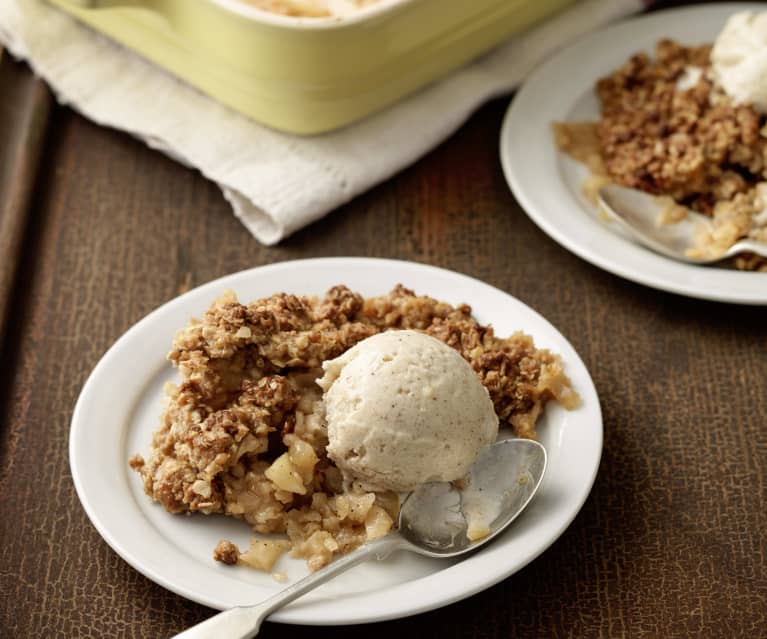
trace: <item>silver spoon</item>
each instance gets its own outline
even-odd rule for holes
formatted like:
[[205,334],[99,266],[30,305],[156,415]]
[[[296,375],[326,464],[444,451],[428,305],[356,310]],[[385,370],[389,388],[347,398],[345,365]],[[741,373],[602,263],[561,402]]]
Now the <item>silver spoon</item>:
[[713,257],[690,257],[687,252],[695,247],[695,240],[699,233],[711,229],[710,218],[688,209],[686,217],[678,222],[667,224],[658,224],[657,220],[664,206],[655,195],[613,184],[600,188],[598,195],[598,200],[603,211],[642,244],[657,252],[677,260],[697,264],[708,264],[723,260],[744,252],[751,252],[767,258],[767,244],[750,240],[741,240],[732,245],[724,252]]
[[[395,551],[406,550],[430,557],[451,558],[475,550],[499,534],[524,510],[538,489],[544,474],[547,462],[546,451],[540,443],[524,439],[509,439],[500,441],[484,450],[472,467],[467,486],[460,491],[447,481],[421,485],[405,499],[400,510],[397,531],[368,543],[286,588],[277,594],[256,605],[229,609],[177,635],[175,639],[217,639],[224,636],[230,639],[248,639],[256,635],[262,622],[269,614],[339,574],[369,558],[385,559]],[[468,513],[470,520],[487,526],[487,535],[473,542],[466,536],[469,531]]]

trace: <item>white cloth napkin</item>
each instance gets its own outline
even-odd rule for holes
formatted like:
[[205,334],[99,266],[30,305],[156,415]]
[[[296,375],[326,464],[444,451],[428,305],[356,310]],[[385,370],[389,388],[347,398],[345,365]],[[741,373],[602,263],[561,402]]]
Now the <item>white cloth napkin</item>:
[[259,241],[270,246],[415,161],[451,134],[483,101],[513,89],[548,54],[588,31],[642,8],[642,0],[582,0],[548,21],[517,36],[488,55],[360,123],[321,136],[301,137],[278,132],[245,118],[39,0],[0,0],[0,40],[14,56],[27,60],[34,70],[48,82],[60,102],[67,104],[95,122],[129,132],[219,184],[238,218]]

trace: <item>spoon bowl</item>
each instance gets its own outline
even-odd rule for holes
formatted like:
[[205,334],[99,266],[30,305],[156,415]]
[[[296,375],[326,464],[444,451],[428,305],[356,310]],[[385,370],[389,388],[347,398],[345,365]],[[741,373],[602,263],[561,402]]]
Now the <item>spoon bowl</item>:
[[408,495],[400,510],[399,521],[399,534],[418,549],[410,548],[415,552],[432,557],[449,558],[475,550],[502,532],[524,509],[536,493],[545,472],[547,460],[545,449],[539,442],[523,439],[507,439],[496,443],[482,451],[473,465],[465,485],[460,488],[449,482],[439,482],[424,484]]
[[336,575],[370,558],[382,560],[400,549],[431,557],[450,558],[473,552],[498,535],[526,508],[539,488],[546,469],[547,459],[545,448],[535,441],[524,439],[504,439],[487,448],[479,455],[466,479],[459,482],[436,482],[421,485],[406,497],[400,509],[397,531],[372,541],[291,585],[272,597],[256,605],[227,610],[177,635],[176,639],[211,639],[222,637],[233,639],[248,639],[256,635],[263,620],[272,612],[324,583]]
[[695,241],[701,234],[710,231],[712,227],[710,219],[706,216],[688,209],[685,218],[670,224],[659,224],[658,220],[665,206],[656,196],[637,190],[610,183],[599,190],[598,199],[601,210],[612,220],[628,232],[640,243],[656,252],[680,261],[697,264],[711,264],[734,256],[741,253],[748,252],[767,257],[767,244],[750,240],[740,240],[721,253],[713,256],[695,257],[690,254],[696,247]]

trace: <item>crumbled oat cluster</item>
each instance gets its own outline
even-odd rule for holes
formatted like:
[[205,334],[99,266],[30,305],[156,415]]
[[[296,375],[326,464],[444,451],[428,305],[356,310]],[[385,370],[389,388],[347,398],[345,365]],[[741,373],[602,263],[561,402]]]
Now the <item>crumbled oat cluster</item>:
[[767,140],[760,135],[761,117],[748,105],[737,106],[725,95],[716,91],[704,71],[694,85],[682,91],[677,86],[689,68],[709,69],[710,46],[684,47],[670,40],[660,40],[653,59],[644,54],[636,54],[622,68],[597,82],[597,92],[602,104],[602,116],[597,128],[608,175],[621,184],[652,193],[668,195],[698,211],[710,213],[718,200],[730,199],[737,193],[744,193],[763,177]]
[[[340,473],[326,455],[327,435],[321,391],[316,382],[324,360],[336,357],[366,337],[388,329],[420,329],[453,347],[470,363],[489,392],[502,425],[510,426],[519,437],[535,437],[535,424],[547,401],[553,398],[570,408],[579,402],[556,355],[535,348],[531,338],[519,332],[506,339],[496,337],[491,327],[477,324],[468,305],[454,307],[398,286],[387,295],[365,299],[343,286],[335,286],[321,299],[279,294],[244,305],[229,290],[201,317],[176,333],[169,359],[179,368],[181,383],[166,386],[168,405],[153,436],[149,460],[136,455],[129,462],[142,476],[145,492],[171,513],[190,512],[219,513],[243,519],[259,534],[286,533],[294,556],[307,558],[312,570],[327,564],[334,556],[391,531],[399,509],[397,494],[345,492]],[[224,563],[243,563],[268,570],[285,547],[271,543],[255,543],[243,554],[231,542],[221,541],[213,556]]]
[[[709,235],[699,238],[695,256],[716,257],[744,236],[763,242],[767,236],[766,200],[761,186],[767,179],[767,139],[764,134],[765,119],[749,105],[737,105],[714,85],[710,78],[710,45],[686,47],[665,38],[657,43],[654,58],[639,52],[613,73],[599,80],[595,87],[603,109],[598,123],[556,123],[555,134],[558,146],[591,168],[592,176],[583,188],[592,199],[597,189],[608,181],[662,196],[670,196],[675,202],[713,217],[713,230]],[[745,256],[736,260],[736,266],[746,269],[767,270],[767,260]]]

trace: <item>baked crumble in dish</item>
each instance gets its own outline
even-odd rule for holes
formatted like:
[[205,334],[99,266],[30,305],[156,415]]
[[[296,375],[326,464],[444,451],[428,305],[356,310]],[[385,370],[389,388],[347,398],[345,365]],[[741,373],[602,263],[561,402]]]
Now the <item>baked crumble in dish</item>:
[[[749,104],[737,104],[713,83],[711,69],[711,45],[685,46],[665,38],[657,42],[653,59],[644,53],[636,54],[617,70],[597,82],[596,91],[601,104],[601,116],[599,122],[560,122],[554,124],[555,139],[559,148],[587,166],[592,174],[583,185],[584,194],[595,203],[598,188],[611,182],[664,197],[666,205],[658,223],[674,223],[687,207],[712,217],[712,232],[698,238],[690,257],[717,257],[743,237],[767,243],[767,133],[765,118]],[[739,269],[767,272],[767,260],[751,254],[734,257],[734,265]]]
[[167,407],[153,436],[148,460],[134,454],[129,463],[142,477],[145,493],[171,513],[225,514],[246,521],[257,534],[285,534],[287,539],[255,539],[244,553],[225,539],[214,550],[214,559],[228,564],[243,563],[268,572],[283,552],[305,559],[313,571],[368,540],[387,534],[396,524],[400,496],[391,492],[365,492],[344,484],[340,472],[326,455],[327,434],[321,390],[315,380],[322,376],[322,362],[338,356],[366,337],[391,329],[411,329],[425,332],[452,347],[468,361],[488,391],[500,423],[519,437],[536,438],[535,424],[550,399],[572,409],[580,403],[556,354],[535,347],[532,338],[519,332],[502,339],[472,318],[469,305],[452,306],[398,286],[385,296],[366,298],[342,285],[331,288],[322,299],[279,293],[244,305],[228,290],[202,315],[177,332],[168,358],[179,370],[181,382],[166,385]]
[[372,5],[381,3],[385,0],[241,0],[245,3],[267,12],[291,17],[310,18],[317,18],[348,15]]

